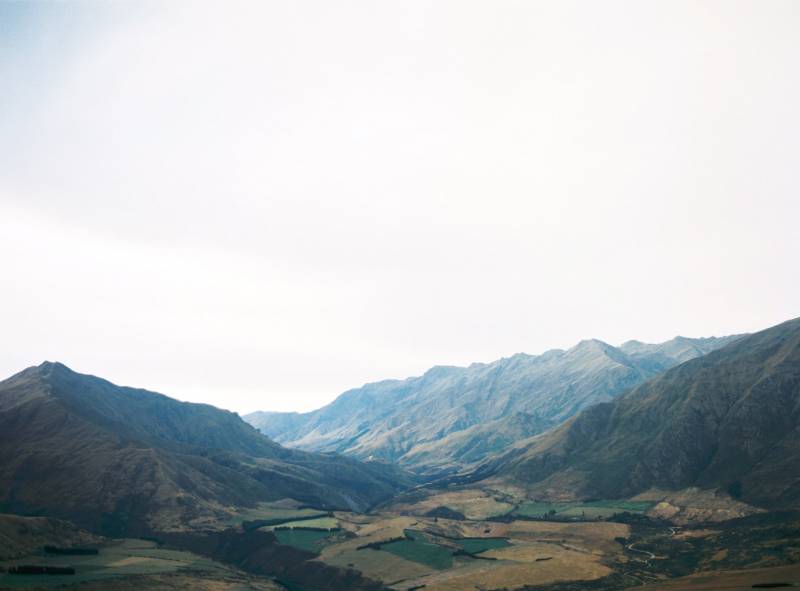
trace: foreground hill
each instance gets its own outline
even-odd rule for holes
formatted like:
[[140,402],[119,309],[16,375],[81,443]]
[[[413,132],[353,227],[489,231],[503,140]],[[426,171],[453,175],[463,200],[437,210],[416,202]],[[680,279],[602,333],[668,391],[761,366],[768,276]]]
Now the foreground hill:
[[482,467],[483,475],[524,485],[535,497],[572,496],[587,498],[626,498],[650,489],[681,490],[690,487],[722,490],[750,504],[768,508],[800,507],[800,318],[740,339],[724,348],[671,369],[612,401],[589,408],[553,431],[534,438],[503,457]]
[[0,560],[15,558],[37,551],[48,545],[61,547],[80,546],[87,546],[98,542],[100,538],[80,529],[69,523],[63,521],[41,517],[23,517],[15,515],[0,514]]
[[488,364],[477,363],[467,367],[435,367],[420,377],[379,382],[346,392],[326,407],[309,413],[254,413],[244,418],[269,436],[287,446],[310,450],[342,452],[361,458],[378,457],[423,472],[450,470],[479,462],[520,440],[544,431],[562,422],[589,405],[607,401],[624,391],[679,363],[705,354],[733,341],[738,337],[696,339],[679,337],[657,345],[630,341],[618,348],[597,340],[587,340],[568,350],[552,350],[538,356],[520,354]]
[[285,449],[256,431],[235,414],[206,405],[183,403],[153,392],[116,386],[99,378],[75,373],[62,364],[48,362],[28,369],[0,383],[0,510],[25,514],[41,514],[67,519],[86,528],[111,534],[180,528],[189,523],[222,516],[233,507],[251,506],[259,501],[288,497],[328,508],[363,509],[388,497],[408,483],[397,469],[380,463],[361,463],[347,458]]

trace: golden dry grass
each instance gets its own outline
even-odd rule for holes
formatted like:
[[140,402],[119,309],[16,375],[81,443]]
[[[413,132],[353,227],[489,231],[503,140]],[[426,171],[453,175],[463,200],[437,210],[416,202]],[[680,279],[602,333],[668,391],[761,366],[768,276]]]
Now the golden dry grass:
[[108,591],[112,589],[116,591],[139,591],[143,589],[150,591],[281,591],[282,587],[267,579],[243,574],[232,574],[228,576],[211,578],[206,575],[178,574],[164,574],[160,575],[141,575],[114,579],[111,587],[108,580],[88,582],[72,585],[57,587],[62,591]]
[[705,537],[711,535],[719,533],[719,530],[703,529],[699,529],[695,530],[680,530],[674,535],[675,539],[684,539]]
[[368,549],[362,550],[345,550],[325,559],[324,562],[331,565],[342,567],[350,567],[361,572],[364,576],[385,582],[387,584],[402,580],[416,578],[432,573],[433,569],[422,564],[404,559],[392,553],[388,552]]
[[[355,533],[357,537],[324,548],[319,559],[331,565],[353,568],[398,590],[425,584],[427,589],[444,591],[483,588],[511,588],[566,580],[591,579],[607,576],[611,570],[601,562],[614,553],[619,558],[624,555],[623,547],[613,538],[630,536],[628,525],[608,522],[563,523],[530,521],[503,523],[480,521],[463,521],[391,514],[372,516],[337,513],[341,527]],[[484,555],[498,560],[456,559],[452,569],[438,571],[383,551],[356,549],[366,544],[402,537],[407,528],[442,537],[436,542],[449,546],[447,538],[470,537],[508,537],[513,546],[487,551]],[[467,504],[486,503],[486,496],[477,496],[483,491],[460,491],[456,493],[441,493],[425,501],[438,507],[442,500]]]
[[418,524],[415,529],[420,529],[435,535],[442,535],[446,537],[503,537],[506,530],[506,524],[491,522],[462,521],[443,519],[434,520],[433,518],[418,518]]
[[402,517],[392,516],[377,519],[369,523],[363,524],[354,523],[346,520],[341,514],[340,523],[342,527],[356,534],[357,537],[324,548],[321,552],[320,558],[326,562],[334,560],[337,555],[347,551],[354,550],[363,545],[403,537],[405,529],[413,528],[418,525],[418,520],[413,517]]
[[731,498],[728,494],[691,487],[678,491],[667,491],[651,490],[636,496],[631,500],[644,500],[658,503],[647,514],[651,516],[669,520],[677,524],[684,524],[694,522],[709,522],[722,521],[761,512],[762,510]]
[[800,584],[800,565],[794,565],[737,571],[710,571],[647,586],[648,591],[752,591],[754,584],[785,583],[796,586]]
[[264,519],[284,519],[289,520],[314,516],[324,516],[327,512],[319,510],[307,508],[299,508],[299,503],[291,499],[281,499],[283,500],[272,502],[260,502],[255,508],[241,509],[224,522],[225,525],[237,525],[245,521],[250,521]]
[[482,556],[489,558],[495,558],[499,560],[519,562],[535,562],[538,560],[551,558],[562,550],[562,548],[553,544],[543,543],[531,543],[523,545],[514,545],[503,548],[490,550],[482,553]]
[[[590,580],[600,578],[611,573],[611,569],[601,563],[598,556],[569,550],[553,544],[540,544],[532,547],[506,548],[485,553],[503,559],[496,561],[477,561],[464,568],[459,568],[426,576],[412,581],[405,581],[398,589],[424,584],[426,591],[459,591],[504,588],[512,589],[530,585],[540,585],[567,580]],[[535,557],[549,557],[549,560],[535,561]],[[514,556],[521,560],[512,560]]]
[[265,526],[259,529],[266,531],[273,531],[279,528],[319,528],[333,530],[339,528],[339,522],[336,518],[330,517],[320,517],[318,518],[283,522],[283,523],[277,525]]
[[152,558],[140,556],[131,556],[112,562],[108,563],[108,567],[112,568],[117,567],[129,566],[139,564],[153,560]]
[[628,537],[630,533],[629,525],[609,522],[591,522],[565,523],[530,521],[515,521],[508,524],[498,524],[497,535],[531,541],[559,542],[591,553],[598,553],[607,555],[621,553],[623,548],[613,539],[617,537]]
[[440,492],[432,495],[422,500],[411,503],[401,503],[391,507],[392,512],[407,512],[417,515],[421,515],[435,508],[445,506],[463,514],[470,520],[481,520],[490,517],[507,513],[513,508],[512,504],[497,500],[489,493],[480,489],[468,489],[466,490]]

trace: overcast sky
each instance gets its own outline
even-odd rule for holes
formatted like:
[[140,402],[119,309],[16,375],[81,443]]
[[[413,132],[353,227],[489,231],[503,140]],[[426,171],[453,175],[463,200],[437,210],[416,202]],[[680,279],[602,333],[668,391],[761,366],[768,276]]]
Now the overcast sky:
[[241,3],[0,3],[0,374],[6,376],[46,359],[61,361],[82,372],[238,411],[312,409],[367,381],[419,374],[432,365],[488,361],[518,352],[538,353],[594,336],[614,344],[633,338],[650,341],[754,331],[800,314],[800,2],[778,1],[480,2],[245,2]]

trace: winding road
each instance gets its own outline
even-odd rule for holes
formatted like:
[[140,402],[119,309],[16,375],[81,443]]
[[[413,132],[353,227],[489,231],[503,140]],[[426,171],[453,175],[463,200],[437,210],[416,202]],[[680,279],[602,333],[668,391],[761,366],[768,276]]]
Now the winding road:
[[[650,561],[658,558],[655,554],[649,551],[636,548],[635,546],[637,542],[633,542],[625,546],[626,549],[632,552],[646,555],[648,558],[632,558],[635,560],[644,564],[649,567],[650,565]],[[645,577],[652,580],[659,580],[655,577],[651,577],[640,572],[638,577],[629,573],[623,573],[627,576],[636,580],[643,586],[647,583],[639,577]],[[669,527],[670,536],[673,538],[681,527]]]
[[649,565],[649,561],[655,559],[656,555],[651,552],[645,550],[641,550],[634,547],[636,543],[631,543],[626,547],[631,551],[647,555],[649,559],[645,560],[641,560],[639,561],[644,562]]

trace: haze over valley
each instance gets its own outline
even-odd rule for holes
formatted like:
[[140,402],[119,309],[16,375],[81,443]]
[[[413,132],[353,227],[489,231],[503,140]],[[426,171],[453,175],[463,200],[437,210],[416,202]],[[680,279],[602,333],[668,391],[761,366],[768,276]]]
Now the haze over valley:
[[244,418],[271,438],[288,446],[317,451],[335,451],[364,459],[380,458],[418,470],[445,470],[478,462],[519,440],[545,431],[591,405],[608,400],[668,368],[721,347],[739,337],[732,336],[695,339],[680,337],[655,345],[630,340],[616,348],[595,339],[585,340],[568,350],[551,350],[539,356],[520,354],[490,363],[475,363],[466,368],[436,366],[417,378],[384,381],[347,391],[329,405],[310,414],[253,412]]

